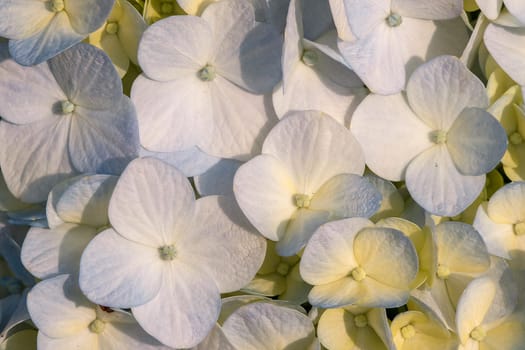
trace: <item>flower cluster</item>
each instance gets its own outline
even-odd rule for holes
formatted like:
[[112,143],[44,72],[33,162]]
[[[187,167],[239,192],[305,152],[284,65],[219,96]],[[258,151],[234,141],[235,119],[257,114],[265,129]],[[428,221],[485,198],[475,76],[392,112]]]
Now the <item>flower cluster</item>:
[[68,349],[321,350],[521,350],[525,344],[525,1],[516,0],[0,0],[0,278],[0,350]]

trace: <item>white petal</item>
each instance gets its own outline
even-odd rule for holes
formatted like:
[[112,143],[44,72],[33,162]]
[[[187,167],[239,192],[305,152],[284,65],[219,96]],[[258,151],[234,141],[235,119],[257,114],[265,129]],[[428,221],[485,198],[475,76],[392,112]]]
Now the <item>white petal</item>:
[[276,249],[278,254],[282,256],[292,256],[298,253],[301,249],[308,241],[318,227],[329,220],[329,213],[326,211],[318,211],[301,208],[294,213],[287,227],[283,237],[277,242]]
[[182,79],[166,82],[159,82],[148,79],[145,75],[141,75],[134,81],[131,92],[131,98],[136,108],[139,125],[140,139],[143,146],[151,151],[164,152],[172,152],[184,150],[194,146],[201,140],[210,138],[213,128],[213,112],[210,94],[210,84],[202,82],[195,76],[188,76]]
[[493,195],[488,205],[488,213],[490,218],[497,223],[514,224],[525,220],[525,182],[515,182],[506,185],[495,193]]
[[171,16],[155,23],[144,32],[139,46],[138,59],[141,67],[148,78],[158,81],[166,81],[189,76],[196,76],[197,72],[207,64],[212,54],[212,47],[213,33],[207,22],[202,18],[191,16]]
[[305,315],[295,310],[265,302],[259,302],[250,304],[243,306],[234,312],[224,323],[222,329],[226,336],[235,347],[237,349],[252,350],[286,348],[292,350],[307,349],[315,339],[314,327],[310,319]]
[[51,188],[62,180],[74,174],[74,171],[67,152],[67,146],[70,118],[66,117],[52,118],[29,124],[17,126],[4,121],[0,122],[0,137],[10,146],[0,148],[0,162],[2,166],[2,172],[10,191],[17,197],[26,202],[35,203],[45,201]]
[[416,116],[410,109],[402,94],[387,96],[369,95],[357,108],[352,119],[351,130],[364,149],[367,166],[376,174],[390,181],[399,181],[405,177],[406,168],[412,159],[432,145],[428,135],[431,129]]
[[297,5],[298,0],[291,0],[288,7],[285,31],[284,34],[284,43],[282,55],[282,61],[283,81],[282,83],[283,89],[288,89],[288,85],[293,71],[300,61],[303,53],[303,47],[302,43],[303,35],[303,24],[301,7]]
[[479,232],[483,239],[490,254],[498,256],[507,259],[511,258],[509,254],[511,249],[513,248],[513,244],[516,238],[514,232],[512,224],[505,224],[503,223],[499,224],[493,221],[488,215],[487,204],[489,203],[484,202],[478,207],[473,224],[474,228]]
[[491,115],[483,110],[475,108],[469,108],[462,111],[451,127],[447,136],[447,146],[456,167],[462,174],[469,175],[481,175],[489,172],[497,165],[507,149],[507,137],[505,131],[498,121]]
[[491,20],[495,20],[499,15],[502,7],[503,1],[504,0],[475,0],[480,9],[486,17],[490,19]]
[[452,19],[461,15],[463,8],[463,2],[460,0],[435,0],[431,2],[423,2],[416,0],[392,0],[392,11],[401,15],[404,16],[423,19],[436,20]]
[[60,338],[72,336],[78,334],[87,329],[89,325],[96,317],[94,306],[83,296],[76,284],[75,278],[65,275],[61,275],[38,283],[29,293],[27,299],[28,308],[32,320],[42,333],[49,337]]
[[353,34],[359,38],[363,38],[381,24],[383,23],[390,13],[391,0],[344,0],[347,19]]
[[525,63],[522,58],[525,54],[525,28],[510,28],[492,24],[488,26],[484,36],[484,41],[487,48],[498,64],[504,69],[507,74],[520,85],[525,85]]
[[55,14],[48,10],[46,2],[29,0],[24,1],[14,0],[5,0],[0,3],[0,16],[4,19],[0,24],[0,36],[10,39],[23,39],[31,36],[43,29],[47,25],[54,15]]
[[80,43],[49,60],[48,64],[51,71],[57,82],[67,96],[68,100],[77,106],[93,109],[109,109],[114,106],[116,102],[120,101],[123,97],[121,80],[114,67],[109,57],[101,50],[91,45]]
[[61,338],[47,337],[43,332],[39,332],[37,336],[37,345],[38,349],[45,350],[68,350],[73,348],[77,350],[91,350],[98,345],[98,336],[86,328],[85,330],[69,337]]
[[354,72],[362,79],[365,84],[372,92],[387,95],[399,92],[405,88],[405,82],[406,76],[405,65],[408,61],[403,48],[400,43],[404,42],[403,32],[399,32],[388,26],[384,20],[388,14],[381,19],[382,23],[370,31],[367,35],[352,42],[346,42],[340,41],[338,45],[342,55]]
[[129,57],[124,50],[120,41],[117,35],[108,33],[103,25],[99,30],[90,35],[87,39],[88,43],[101,49],[108,55],[112,62],[117,72],[120,77],[124,77],[129,69],[130,61]]
[[64,2],[66,12],[71,22],[71,24],[75,31],[80,34],[86,35],[98,29],[104,22],[112,10],[115,0],[102,0],[95,3],[91,1],[81,0],[69,0]]
[[46,27],[42,30],[29,37],[18,40],[10,40],[9,45],[9,50],[14,59],[19,63],[26,66],[35,65],[45,61],[57,55],[57,54],[78,43],[86,36],[75,32],[71,25],[68,15],[65,11],[61,11],[54,16]]
[[179,236],[183,234],[193,215],[195,203],[193,190],[188,180],[175,168],[154,158],[144,158],[132,161],[118,181],[110,202],[109,211],[110,222],[119,233],[128,239],[151,247],[158,248],[167,244],[173,244]]
[[157,295],[162,282],[164,262],[159,256],[158,249],[133,242],[120,236],[112,229],[108,229],[95,237],[83,252],[80,265],[79,283],[83,293],[92,301],[100,305],[124,308],[134,307],[149,302]]
[[233,195],[233,179],[236,172],[242,163],[238,161],[229,159],[221,159],[218,163],[202,174],[194,177],[195,186],[198,192],[201,196],[218,195]]
[[106,110],[90,109],[77,106],[73,115],[70,129],[69,146],[70,157],[76,170],[80,172],[101,172],[115,174],[120,174],[131,160],[137,157],[139,144],[139,132],[134,107],[130,99],[122,95],[118,100],[114,100],[113,108]]
[[293,196],[296,192],[296,185],[284,164],[272,156],[263,154],[254,158],[240,167],[234,176],[233,189],[237,201],[241,209],[252,224],[267,238],[276,241],[282,238],[284,234],[289,221],[296,208],[293,202]]
[[141,14],[128,2],[120,2],[122,10],[122,17],[118,20],[119,26],[118,37],[124,50],[129,58],[134,64],[138,65],[138,48],[139,42],[147,26]]
[[177,262],[164,270],[162,284],[160,290],[156,297],[145,304],[132,308],[133,314],[144,330],[166,345],[176,348],[186,348],[194,346],[201,342],[211,330],[217,321],[221,305],[219,292],[214,282],[210,283],[211,279],[207,274],[197,269],[193,265]]
[[253,278],[264,259],[266,247],[266,240],[255,232],[242,214],[233,197],[219,196],[210,196],[196,200],[196,212],[193,218],[194,228],[186,232],[186,235],[177,241],[177,246],[180,251],[180,258],[199,262],[199,267],[206,271],[214,280],[221,293],[237,291],[245,285]]
[[342,40],[347,41],[352,41],[356,39],[351,31],[350,26],[347,19],[344,4],[344,2],[336,0],[329,0],[329,3],[335,26],[337,30],[338,37]]
[[0,45],[1,58],[0,69],[0,96],[2,96],[2,103],[0,103],[0,114],[4,120],[18,124],[25,124],[48,118],[57,118],[56,103],[64,100],[67,98],[56,82],[54,77],[46,64],[42,64],[32,67],[25,67],[18,64],[12,59],[2,49],[4,45]]
[[311,194],[318,190],[320,186],[333,176],[343,173],[351,173],[361,175],[364,169],[364,159],[361,148],[353,136],[348,130],[331,118],[317,111],[295,112],[279,122],[268,135],[263,145],[263,153],[272,155],[278,158],[288,167],[290,172],[297,183],[297,189],[299,193]]
[[[212,123],[213,130],[210,138],[199,137],[198,146],[206,153],[220,157],[245,160],[260,152],[262,140],[276,121],[272,113],[267,111],[265,101],[265,96],[253,94],[240,88],[226,79],[218,76],[210,84]],[[246,116],[249,116],[249,123],[246,122]]]
[[525,4],[523,1],[517,0],[504,0],[505,6],[510,13],[517,18],[523,24],[525,24]]
[[79,269],[80,257],[84,249],[91,240],[96,234],[95,229],[89,226],[69,224],[63,224],[51,230],[34,227],[30,229],[22,245],[21,258],[24,265],[33,275],[40,279],[46,279],[61,274],[77,274]]
[[469,176],[463,175],[458,171],[451,158],[446,146],[434,146],[421,154],[414,159],[407,168],[406,177],[406,182],[408,190],[416,202],[432,214],[444,216],[453,216],[458,214],[471,204],[479,194],[484,186],[485,176]]
[[311,210],[325,210],[330,212],[332,218],[359,217],[371,217],[377,210],[381,202],[381,195],[372,184],[366,178],[353,174],[342,174],[337,175],[330,179],[322,185],[312,198],[310,206]]
[[221,76],[250,91],[259,94],[269,92],[279,81],[281,77],[280,65],[282,42],[280,35],[270,24],[262,23],[256,24],[254,17],[254,10],[250,3],[245,1],[229,1],[215,3],[207,7],[201,17],[208,22],[214,35],[215,54],[211,61]]
[[354,239],[357,234],[362,228],[373,225],[369,220],[362,218],[353,218],[344,220],[334,221],[323,225],[317,230],[308,243],[301,258],[300,267],[301,276],[308,284],[317,285],[333,282],[347,275],[351,270],[357,266],[354,255],[353,244]]
[[483,83],[457,58],[449,56],[440,56],[419,67],[410,78],[407,84],[407,96],[410,106],[418,116],[433,128],[447,131],[462,111],[468,107],[487,108],[488,100]]
[[[170,348],[164,346],[144,331],[131,315],[127,315],[127,317],[117,321],[117,320],[109,318],[106,323],[102,334],[98,338],[98,345],[101,350],[126,350],[130,349],[157,350],[170,350]],[[111,316],[119,311],[114,311]]]

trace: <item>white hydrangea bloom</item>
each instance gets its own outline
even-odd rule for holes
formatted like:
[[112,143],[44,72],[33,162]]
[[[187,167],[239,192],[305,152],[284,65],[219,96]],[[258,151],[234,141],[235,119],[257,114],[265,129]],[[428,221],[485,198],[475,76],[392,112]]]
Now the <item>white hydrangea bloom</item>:
[[525,24],[525,3],[520,0],[475,0],[477,4],[485,16],[491,20],[496,20],[500,14],[503,3],[507,10],[522,23]]
[[0,114],[3,118],[0,124],[0,136],[9,146],[0,148],[0,163],[5,180],[11,192],[23,201],[36,203],[44,201],[55,184],[76,173],[100,171],[110,173],[120,173],[128,162],[138,155],[138,127],[134,108],[129,98],[123,95],[121,81],[110,60],[101,50],[86,44],[79,44],[44,63],[31,67],[23,67],[8,57],[4,46],[0,51],[2,58],[0,65]]
[[196,201],[189,181],[176,169],[156,159],[145,158],[132,161],[119,180],[109,204],[109,218],[114,229],[109,229],[97,235],[90,243],[83,253],[80,266],[80,287],[89,299],[99,304],[132,309],[135,318],[146,331],[165,344],[177,348],[193,347],[203,340],[216,322],[220,308],[220,293],[236,291],[249,282],[263,261],[266,240],[252,232],[232,198],[215,196],[205,197]]
[[496,166],[505,152],[507,144],[505,131],[495,118],[483,109],[489,105],[483,84],[456,58],[449,56],[441,56],[426,63],[417,69],[407,82],[407,93],[387,96],[370,94],[358,107],[352,121],[351,130],[363,147],[367,164],[374,173],[388,180],[394,181],[405,180],[409,193],[417,203],[430,213],[445,216],[453,216],[459,214],[473,202],[482,190],[485,182],[485,174]]
[[309,294],[309,300],[312,305],[327,308],[339,307],[352,304],[358,306],[370,308],[378,307],[389,308],[401,306],[407,302],[412,284],[418,271],[418,261],[417,254],[411,241],[401,232],[392,228],[377,227],[371,222],[364,218],[351,218],[325,223],[315,232],[305,248],[300,264],[300,274],[307,283],[314,285]]
[[13,58],[20,64],[28,66],[38,64],[47,60],[83,40],[86,36],[100,27],[110,12],[115,0],[2,0],[0,4],[0,36],[10,39],[9,44],[9,51]]
[[27,299],[28,307],[32,320],[39,329],[37,340],[39,350],[68,350],[72,349],[85,350],[124,350],[133,349],[156,350],[168,350],[168,347],[162,345],[142,330],[131,314],[117,310],[99,306],[88,301],[81,293],[75,280],[67,275],[60,275],[38,283],[30,292]]
[[432,1],[400,0],[344,0],[346,14],[351,31],[356,39],[352,41],[339,41],[339,47],[343,56],[350,66],[373,92],[381,94],[392,94],[404,90],[406,78],[423,62],[437,56],[446,54],[459,56],[467,43],[468,37],[465,25],[459,17],[462,10],[463,0],[436,0]]
[[271,25],[255,22],[252,5],[243,0],[228,0],[209,5],[201,17],[187,16],[173,16],[157,22],[147,29],[140,41],[138,59],[144,73],[136,79],[133,85],[131,95],[136,107],[139,120],[141,142],[144,147],[153,151],[171,152],[185,149],[196,145],[208,154],[230,158],[246,158],[259,151],[261,140],[274,122],[274,115],[265,103],[265,97],[261,94],[269,92],[280,79],[280,56],[282,40]]
[[234,192],[239,205],[252,224],[267,238],[278,242],[276,248],[280,256],[292,256],[302,249],[315,230],[322,224],[331,220],[354,216],[369,217],[378,209],[380,202],[380,195],[373,185],[361,176],[364,170],[364,163],[361,149],[352,135],[347,129],[328,116],[315,111],[293,113],[280,121],[268,135],[263,145],[262,154],[241,165],[234,178]]

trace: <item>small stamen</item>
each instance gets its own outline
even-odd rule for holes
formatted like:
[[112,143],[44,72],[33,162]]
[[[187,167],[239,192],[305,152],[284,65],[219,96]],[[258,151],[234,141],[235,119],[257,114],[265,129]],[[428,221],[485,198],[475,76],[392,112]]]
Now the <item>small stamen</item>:
[[105,328],[105,322],[99,319],[96,319],[90,323],[89,326],[89,330],[94,333],[99,334],[103,332]]
[[525,235],[525,221],[524,221],[517,223],[513,225],[514,232],[516,236],[518,236]]
[[399,14],[395,13],[392,13],[385,19],[389,27],[396,27],[400,25],[403,21],[401,16]]
[[401,328],[401,334],[404,339],[408,339],[414,337],[416,334],[415,328],[410,324],[407,325]]
[[471,338],[474,340],[479,342],[484,340],[483,339],[486,337],[486,332],[479,326],[473,329],[470,334],[470,338]]
[[302,62],[306,65],[311,67],[316,65],[318,62],[319,58],[316,52],[312,50],[304,50],[301,58]]
[[116,22],[107,22],[105,29],[105,31],[109,34],[117,34],[119,30],[119,24]]
[[447,132],[443,130],[435,130],[430,133],[430,138],[433,143],[438,144],[443,144],[447,142]]
[[358,315],[357,314],[354,318],[354,323],[356,327],[361,328],[366,327],[368,324],[368,320],[366,315],[362,314]]
[[214,67],[210,65],[207,65],[200,70],[199,70],[197,74],[200,80],[205,81],[210,81],[214,80],[216,73],[215,74],[215,69]]
[[516,132],[514,132],[509,138],[509,142],[514,145],[518,145],[522,143],[523,143],[523,138],[520,133]]
[[66,100],[61,102],[62,113],[65,114],[70,114],[74,111],[76,107],[73,103],[68,100]]
[[294,197],[295,205],[299,208],[307,208],[309,207],[311,202],[311,198],[309,195],[305,194],[295,194]]
[[51,0],[47,2],[47,9],[52,12],[59,12],[64,10],[65,9],[64,0]]
[[443,265],[439,264],[436,272],[437,276],[441,279],[446,279],[451,273],[449,268],[445,265]]
[[176,249],[174,245],[168,245],[161,247],[157,250],[159,250],[159,255],[162,260],[170,261],[174,259],[177,255],[177,253]]
[[287,275],[290,269],[290,265],[283,262],[281,262],[278,266],[276,270],[280,275],[285,276]]
[[356,267],[351,271],[351,275],[354,280],[358,282],[359,282],[365,279],[366,275],[366,272],[360,267]]

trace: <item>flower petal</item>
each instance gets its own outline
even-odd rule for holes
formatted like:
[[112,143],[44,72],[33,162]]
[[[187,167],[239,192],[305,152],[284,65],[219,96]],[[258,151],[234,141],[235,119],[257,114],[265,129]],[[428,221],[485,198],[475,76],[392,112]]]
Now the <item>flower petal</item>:
[[391,0],[344,0],[345,9],[348,22],[351,28],[352,33],[358,38],[362,38],[372,31],[382,23],[383,23],[390,13]]
[[488,252],[492,255],[498,256],[507,259],[511,259],[509,253],[514,248],[513,244],[516,238],[514,232],[512,224],[498,223],[495,222],[489,217],[487,208],[488,206],[486,201],[478,207],[474,221],[473,226],[479,233],[482,237],[486,245]]
[[0,17],[4,19],[0,24],[0,36],[10,39],[23,39],[31,36],[42,30],[50,22],[54,15],[55,14],[47,9],[47,3],[43,1],[38,1],[28,0],[24,1],[14,0],[5,0],[0,3]]
[[525,182],[514,182],[504,186],[504,187],[494,193],[488,205],[488,213],[490,218],[497,223],[514,224],[520,222],[525,221]]
[[99,0],[95,1],[77,0],[69,0],[64,2],[66,12],[71,22],[72,27],[77,33],[85,35],[98,29],[104,22],[112,10],[115,0]]
[[392,11],[401,15],[414,18],[434,20],[442,20],[455,18],[460,16],[463,10],[463,2],[460,0],[440,0],[429,2],[423,2],[416,0],[392,0]]

